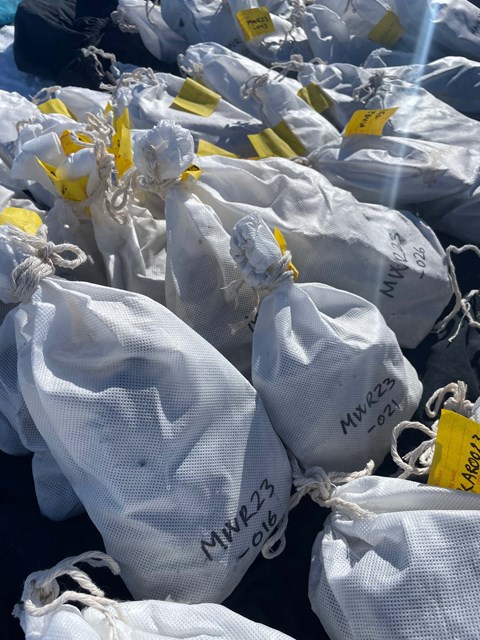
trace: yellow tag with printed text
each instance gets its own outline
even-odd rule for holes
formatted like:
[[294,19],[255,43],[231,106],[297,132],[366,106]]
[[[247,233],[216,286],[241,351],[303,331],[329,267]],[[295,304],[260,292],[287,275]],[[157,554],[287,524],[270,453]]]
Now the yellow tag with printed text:
[[306,86],[301,88],[296,94],[305,101],[312,108],[319,113],[321,113],[332,106],[333,102],[318,84],[314,83],[310,83]]
[[90,137],[80,133],[73,132],[69,130],[66,130],[61,134],[60,139],[61,145],[63,150],[66,155],[70,155],[75,152],[85,147],[77,143],[76,139],[82,142],[92,143],[92,139]]
[[374,42],[381,44],[386,47],[389,47],[396,43],[404,34],[405,30],[402,26],[398,17],[393,11],[388,10],[377,24],[372,28],[367,37]]
[[265,129],[257,134],[249,134],[248,137],[257,154],[260,158],[275,157],[291,158],[302,155],[306,155],[306,149],[284,121],[281,121],[279,124],[272,128]]
[[457,413],[447,410],[442,410],[438,428],[433,459],[427,484],[447,488],[480,493],[480,424]]
[[75,116],[70,112],[68,108],[63,101],[57,98],[53,98],[38,105],[37,106],[40,111],[45,115],[52,114],[60,114],[68,117],[74,120],[76,120]]
[[236,17],[245,40],[249,41],[257,37],[276,32],[268,7],[258,7],[237,12]]
[[394,107],[396,108],[368,110],[358,110],[354,112],[350,120],[347,124],[345,129],[344,136],[348,136],[357,134],[361,134],[381,136],[385,125],[388,121],[398,109],[398,107]]
[[191,164],[181,175],[181,180],[184,181],[188,180],[190,175],[191,176],[197,181],[200,177],[202,173],[202,169],[200,169],[197,165]]
[[38,158],[36,158],[38,163],[40,164],[47,174],[54,185],[57,191],[64,199],[81,202],[87,198],[87,190],[88,176],[83,176],[74,180],[67,180],[58,178],[55,167],[43,162]]
[[31,235],[36,235],[39,228],[43,223],[42,219],[40,217],[36,212],[22,208],[10,207],[6,207],[0,214],[0,226],[9,223],[18,228]]
[[122,178],[125,173],[133,166],[133,154],[130,133],[130,122],[128,109],[126,108],[120,117],[114,119],[114,126],[115,132],[112,138],[112,146],[106,149],[115,156],[115,162],[119,178]]
[[[283,256],[287,250],[287,244],[284,237],[282,233],[279,229],[275,227],[273,231],[276,240],[278,244]],[[299,273],[298,271],[292,262],[288,263],[288,268],[293,271],[294,277],[294,281],[298,280]]]
[[219,94],[190,78],[186,78],[178,94],[174,99],[170,107],[175,108],[204,117],[209,117],[215,110],[221,98]]
[[211,143],[203,139],[199,139],[198,144],[197,151],[197,155],[202,156],[220,155],[221,156],[235,158],[239,158],[239,156],[226,150]]

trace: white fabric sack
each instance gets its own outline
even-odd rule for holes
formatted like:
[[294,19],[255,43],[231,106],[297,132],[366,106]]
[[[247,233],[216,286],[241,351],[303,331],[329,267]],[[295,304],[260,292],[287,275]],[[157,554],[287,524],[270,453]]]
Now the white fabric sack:
[[373,460],[377,467],[389,451],[393,427],[402,419],[408,419],[417,408],[422,392],[422,386],[413,367],[404,357],[394,335],[375,306],[356,295],[318,283],[294,284],[291,266],[292,255],[288,250],[283,252],[273,234],[258,215],[249,214],[234,226],[231,238],[231,253],[241,271],[243,278],[252,286],[267,293],[260,305],[253,333],[252,366],[252,382],[262,398],[272,424],[286,446],[304,468],[319,466],[326,471],[353,471]]
[[412,61],[406,61],[399,57],[395,58],[389,54],[394,52],[385,52],[381,49],[373,52],[365,62],[365,68],[361,74],[366,74],[366,69],[379,68],[388,76],[394,76],[404,81],[420,85],[426,90],[461,113],[477,119],[480,118],[480,63],[464,57],[452,56],[444,57],[426,64],[416,64]]
[[[35,238],[7,226],[0,227],[0,299],[5,302],[22,301],[14,311],[19,385],[32,419],[59,466],[102,536],[107,550],[120,564],[126,585],[134,597],[171,598],[188,602],[221,601],[232,592],[285,512],[290,494],[291,472],[285,450],[273,430],[259,397],[249,383],[211,346],[164,307],[144,296],[82,282],[71,282],[50,276],[57,262],[73,268],[85,258],[76,246],[48,244],[43,226]],[[12,364],[1,360],[0,379]],[[72,261],[59,256],[62,251],[74,253]]]
[[75,118],[77,120],[84,123],[88,112],[94,115],[101,115],[104,111],[110,99],[110,95],[107,93],[93,90],[82,87],[70,86],[64,87],[55,87],[54,96],[62,101]]
[[291,55],[301,55],[306,59],[311,59],[313,54],[305,33],[298,25],[292,23],[284,17],[270,12],[270,18],[274,31],[263,35],[259,35],[250,39],[246,38],[236,17],[238,12],[243,11],[265,7],[265,2],[256,0],[226,0],[230,8],[239,37],[245,42],[247,48],[255,58],[267,65],[280,61],[288,60]]
[[[14,609],[25,633],[26,640],[109,640],[113,637],[117,640],[206,640],[210,638],[221,640],[294,640],[280,632],[249,620],[218,604],[181,604],[167,601],[151,600],[135,602],[120,602],[108,599],[83,570],[76,565],[84,563],[97,567],[106,566],[116,575],[120,569],[113,559],[98,551],[85,553],[73,558],[67,558],[51,569],[30,574],[26,579],[21,603]],[[60,592],[57,576],[67,575],[83,588],[83,592],[79,591]],[[80,610],[69,602],[75,602],[85,606]]]
[[372,71],[347,63],[339,63],[325,64],[319,61],[295,65],[298,81],[305,87],[311,84],[318,85],[332,102],[332,105],[323,112],[324,116],[329,119],[341,132],[355,111],[365,107],[359,100],[354,98],[354,92],[363,85],[367,84],[372,75]]
[[251,156],[256,153],[246,135],[257,133],[264,128],[262,122],[254,119],[247,113],[230,104],[225,99],[220,99],[213,113],[207,117],[176,108],[173,102],[181,90],[184,83],[184,79],[165,73],[149,74],[146,69],[144,76],[135,84],[125,87],[120,86],[115,93],[117,109],[120,113],[128,107],[132,129],[151,129],[160,121],[166,119],[173,120],[190,131],[196,143],[201,139],[220,147],[232,153],[243,156]]
[[126,24],[129,31],[137,30],[147,50],[160,61],[172,64],[176,62],[177,56],[186,48],[187,44],[183,38],[169,28],[162,15],[163,6],[146,6],[144,0],[119,0],[118,7],[113,17],[115,22],[120,24],[120,28]]
[[264,122],[266,127],[274,127],[284,121],[308,152],[313,151],[321,145],[339,138],[338,132],[324,117],[309,106],[297,93],[301,88],[300,83],[269,71],[239,55],[234,55],[218,45],[208,43],[190,47],[179,63],[189,74],[191,70],[214,90],[237,106],[243,101],[245,110]]
[[398,136],[404,138],[412,138],[472,149],[472,140],[480,136],[480,123],[460,113],[455,109],[435,97],[423,88],[394,77],[387,78],[381,70],[372,74],[369,84],[358,95],[364,109],[388,109],[394,107],[399,108],[389,119],[384,126],[383,133],[387,136]]
[[[371,476],[358,479],[344,486],[334,488],[328,504],[333,510],[313,546],[309,583],[310,602],[331,640],[383,640],[387,638],[406,638],[410,640],[472,638],[476,635],[474,622],[478,607],[478,591],[472,584],[472,570],[480,556],[480,495],[424,485],[406,480]],[[362,517],[346,507],[345,503],[369,513]]]
[[15,309],[15,304],[6,305],[1,301],[0,306],[0,357],[4,365],[0,385],[0,450],[10,455],[23,456],[33,451],[32,471],[36,495],[42,514],[54,520],[62,520],[82,513],[84,509],[67,480],[50,453],[44,440],[38,431],[25,404],[18,382],[15,328],[15,317],[13,313],[6,316],[2,324],[1,311],[6,308]]
[[[369,34],[389,9],[398,16],[403,33],[393,46],[397,49],[405,49],[424,51],[426,41],[430,58],[437,58],[443,55],[463,55],[472,59],[479,59],[480,34],[476,22],[478,18],[478,9],[466,0],[358,0],[354,5],[346,0],[317,0],[313,6],[307,7],[305,14],[317,12],[325,6],[337,14],[343,27],[342,34],[346,27],[347,33],[352,37],[357,36],[361,43],[371,51],[378,45],[369,39]],[[360,65],[363,61],[360,56],[354,57],[355,49],[348,58],[344,57],[339,60],[323,58],[328,62],[342,61]],[[303,19],[302,23],[314,51],[314,44]],[[323,11],[317,23],[321,27],[325,20]],[[330,31],[334,39],[338,33],[339,26]]]
[[450,196],[456,196],[461,199],[465,191],[478,183],[480,175],[480,153],[473,147],[467,148],[423,140],[388,136],[352,135],[341,139],[341,143],[329,143],[310,156],[312,166],[325,176],[336,186],[349,191],[360,201],[384,204],[391,207],[413,206]]
[[163,18],[169,27],[183,38],[188,45],[204,42],[217,42],[231,50],[246,55],[251,55],[242,38],[240,38],[229,5],[222,0],[211,0],[207,2],[203,0],[162,0],[161,10]]
[[[306,34],[314,56],[319,58],[326,62],[348,62],[354,64],[361,64],[372,50],[379,46],[366,38],[365,29],[352,30],[337,12],[338,6],[331,7],[323,6],[327,3],[316,3],[306,7],[304,11],[299,12],[299,22]],[[381,3],[373,2],[373,6],[381,7]]]
[[[354,293],[377,305],[402,346],[414,348],[426,336],[450,299],[452,293],[444,252],[433,231],[413,215],[369,204],[361,204],[348,192],[336,188],[320,173],[287,160],[277,158],[255,161],[210,156],[201,159],[202,174],[197,182],[188,184],[189,192],[207,207],[211,207],[229,236],[235,223],[247,214],[258,213],[270,228],[279,227],[295,257],[300,282],[319,282]],[[205,274],[201,263],[191,262],[184,266],[183,277],[187,278],[187,268],[192,282],[184,291],[185,301],[189,298],[208,308],[207,298],[200,302],[194,289],[202,278],[211,277],[211,288],[224,281],[225,274]],[[186,187],[176,186],[167,191],[167,211],[173,199]],[[247,300],[243,301],[236,322],[244,321]],[[180,194],[175,210],[185,209]],[[223,310],[218,309],[217,323],[222,321]],[[250,294],[242,289],[239,296]]]
[[[262,64],[249,59],[245,56],[231,51],[227,48],[215,42],[203,42],[188,47],[184,55],[179,56],[179,66],[184,73],[205,84],[210,88],[220,94],[226,101],[249,114],[258,120],[263,121],[263,112],[261,103],[252,95],[245,95],[242,91],[242,87],[250,78],[261,77],[267,74],[271,79],[278,75]],[[282,80],[284,87],[295,94],[301,87],[300,83],[293,79],[287,77]]]
[[[356,293],[376,304],[403,345],[415,347],[430,330],[452,295],[444,252],[434,234],[416,217],[372,205],[362,205],[344,191],[336,189],[318,173],[282,159],[273,159],[257,162],[224,158],[206,157],[199,160],[202,172],[199,180],[165,185],[152,183],[149,188],[166,190],[165,213],[170,251],[167,260],[166,285],[166,303],[169,308],[211,343],[249,378],[250,372],[251,334],[255,299],[249,286],[236,287],[231,284],[241,279],[229,252],[229,239],[233,226],[247,211],[259,213],[270,226],[280,228],[297,256],[301,282],[320,282]],[[182,130],[165,121],[146,135],[142,153],[142,136],[136,138],[135,161],[147,177],[164,176],[164,183],[175,176],[175,162],[170,158],[179,147]],[[156,149],[157,159],[149,165],[147,148]],[[178,176],[194,154],[190,155],[176,170]],[[424,311],[427,299],[429,312]],[[359,278],[360,264],[364,270]]]

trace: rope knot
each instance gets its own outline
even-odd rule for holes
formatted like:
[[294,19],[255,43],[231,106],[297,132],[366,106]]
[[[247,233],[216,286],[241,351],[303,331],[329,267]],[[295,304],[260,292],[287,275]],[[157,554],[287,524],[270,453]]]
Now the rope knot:
[[[85,253],[76,245],[65,243],[57,245],[47,240],[47,227],[42,225],[35,236],[30,235],[21,230],[9,225],[9,239],[18,244],[25,253],[30,253],[29,257],[22,261],[13,271],[11,275],[11,284],[15,297],[22,302],[28,302],[42,279],[54,274],[56,265],[64,268],[75,269],[87,260]],[[71,259],[64,258],[61,254],[66,252],[72,253],[75,257]]]
[[[25,581],[21,604],[17,604],[13,611],[13,615],[19,618],[24,610],[31,617],[40,617],[53,613],[69,602],[76,602],[96,609],[105,615],[109,628],[109,640],[113,640],[118,637],[116,631],[116,619],[125,621],[116,601],[106,598],[104,592],[95,585],[87,573],[78,568],[77,564],[82,562],[94,567],[108,567],[114,575],[120,573],[120,568],[116,561],[104,553],[97,551],[95,552],[87,552],[75,557],[66,558],[51,569],[32,573]],[[63,576],[68,576],[76,582],[86,593],[71,591],[62,592],[57,579]]]

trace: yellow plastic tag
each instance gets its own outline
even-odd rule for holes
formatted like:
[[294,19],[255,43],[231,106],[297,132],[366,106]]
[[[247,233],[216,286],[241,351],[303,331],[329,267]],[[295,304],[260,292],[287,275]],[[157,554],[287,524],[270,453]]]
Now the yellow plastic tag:
[[380,136],[382,135],[385,124],[398,109],[398,107],[393,108],[370,110],[356,110],[347,124],[345,129],[344,136],[348,136],[356,134],[364,134]]
[[112,138],[112,146],[106,149],[115,156],[115,162],[119,178],[122,178],[125,173],[133,166],[133,154],[130,133],[130,122],[128,109],[126,108],[120,117],[114,119],[114,126],[115,132]]
[[174,99],[170,107],[178,109],[201,116],[206,117],[210,116],[216,109],[221,96],[203,85],[190,78],[186,78],[178,94]]
[[31,235],[36,235],[39,227],[44,223],[37,213],[33,211],[21,208],[11,207],[6,207],[0,214],[0,226],[9,223]]
[[289,158],[301,155],[306,155],[306,149],[284,121],[274,127],[265,129],[257,134],[249,134],[248,137],[257,154],[260,158],[273,157],[278,157]]
[[104,115],[106,115],[110,112],[114,110],[113,109],[111,102],[108,102],[103,111]]
[[60,114],[68,117],[74,120],[76,120],[75,116],[70,112],[68,108],[63,101],[57,98],[53,98],[38,105],[37,106],[40,111],[46,115],[51,114]]
[[276,32],[268,7],[258,7],[237,12],[236,16],[245,41],[249,41],[257,37]]
[[75,138],[83,142],[91,143],[92,139],[84,134],[73,132],[69,130],[65,130],[60,137],[60,141],[64,152],[66,155],[70,155],[81,149],[85,148],[76,142]]
[[388,10],[377,24],[372,28],[367,37],[374,42],[381,44],[384,46],[389,47],[396,43],[404,34],[405,30],[402,26],[398,17],[393,11]]
[[88,176],[83,176],[74,180],[66,180],[58,178],[56,174],[56,168],[53,166],[43,162],[38,158],[36,158],[38,163],[40,164],[51,180],[58,192],[64,199],[81,202],[87,198],[87,190]]
[[312,108],[319,113],[321,113],[332,106],[333,102],[318,84],[314,83],[310,83],[306,86],[301,88],[296,94],[305,101]]
[[[278,228],[274,227],[273,233],[283,255],[287,250],[287,244],[285,239],[282,233]],[[298,271],[292,262],[288,263],[288,268],[293,271],[294,277],[294,281],[298,280],[299,273]]]
[[191,176],[197,181],[200,177],[202,173],[202,169],[201,169],[196,165],[192,164],[182,173],[181,178],[182,181],[185,181],[189,179],[189,176]]
[[209,142],[202,139],[199,139],[197,150],[197,155],[202,156],[218,155],[226,157],[239,158],[239,156],[215,145]]
[[480,493],[480,424],[454,412],[447,410],[442,410],[438,428],[434,454],[427,484],[447,488]]

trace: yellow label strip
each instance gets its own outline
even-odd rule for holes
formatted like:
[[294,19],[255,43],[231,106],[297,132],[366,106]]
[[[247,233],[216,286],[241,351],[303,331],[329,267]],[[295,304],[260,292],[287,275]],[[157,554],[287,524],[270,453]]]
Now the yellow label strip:
[[203,156],[219,155],[221,156],[235,158],[239,158],[239,156],[226,150],[211,143],[203,139],[199,139],[198,144],[196,155]]
[[[285,239],[282,233],[278,228],[274,227],[273,233],[283,255],[284,255],[287,250],[287,244]],[[292,261],[288,264],[288,268],[293,271],[294,277],[294,281],[298,280],[299,273]]]
[[36,106],[42,113],[46,115],[51,114],[60,114],[68,117],[74,120],[76,120],[75,116],[70,112],[68,108],[63,101],[57,98],[52,98]]
[[249,41],[257,37],[276,32],[268,7],[258,7],[237,12],[236,17],[242,32],[245,41]]
[[372,28],[367,37],[374,42],[381,44],[384,46],[389,47],[396,43],[404,34],[405,30],[401,24],[397,15],[393,11],[388,10],[377,24]]
[[480,493],[480,424],[452,411],[442,410],[438,428],[434,454],[427,484],[447,488]]
[[345,129],[344,136],[360,134],[381,136],[385,125],[388,121],[398,109],[398,107],[393,108],[372,110],[356,110],[347,124]]
[[22,208],[10,207],[6,207],[0,214],[0,226],[9,223],[18,228],[31,235],[36,235],[39,228],[43,223],[42,219],[36,212]]
[[215,110],[221,98],[220,95],[194,80],[186,78],[178,94],[174,99],[170,107],[178,109],[204,117],[209,117]]
[[310,83],[306,86],[301,88],[296,94],[305,101],[312,108],[319,113],[321,113],[332,106],[333,102],[318,84],[314,83]]

